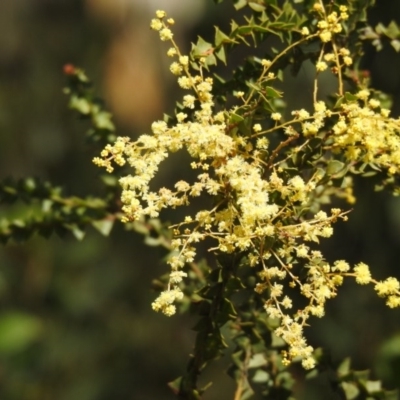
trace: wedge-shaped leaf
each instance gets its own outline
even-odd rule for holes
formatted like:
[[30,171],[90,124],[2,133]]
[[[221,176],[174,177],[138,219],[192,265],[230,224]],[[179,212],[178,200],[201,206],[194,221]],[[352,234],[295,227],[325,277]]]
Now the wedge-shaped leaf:
[[73,95],[75,96],[72,96],[69,103],[69,107],[76,110],[80,113],[85,115],[89,114],[91,110],[91,106],[89,101],[87,99],[80,97]]
[[229,36],[219,29],[219,27],[215,27],[215,44],[216,46],[220,46],[221,44],[230,43],[238,43],[233,39],[229,37]]
[[77,240],[83,240],[83,239],[85,235],[85,231],[80,228],[77,224],[64,224],[65,227],[72,232],[72,233]]
[[230,116],[230,122],[233,123],[238,123],[243,121],[244,119],[243,117],[237,114],[233,113],[231,113]]
[[226,54],[225,50],[223,46],[221,46],[215,53],[216,57],[226,65]]
[[400,52],[400,41],[396,39],[394,39],[390,42],[391,44],[391,45],[395,50],[396,52]]
[[261,370],[257,370],[252,379],[253,382],[258,383],[266,383],[270,380],[270,376],[267,372],[260,369]]
[[268,362],[263,353],[256,353],[258,354],[254,354],[249,361],[248,367],[249,369],[262,367],[268,364]]
[[282,96],[282,92],[279,91],[272,87],[268,86],[264,88],[265,95],[270,98],[281,98]]
[[246,81],[246,85],[252,89],[258,92],[259,91],[261,91],[261,86],[256,83],[250,81]]
[[115,126],[111,120],[112,116],[109,112],[101,111],[96,114],[93,118],[93,122],[96,128],[101,129],[103,129],[113,131],[115,130]]
[[339,366],[337,370],[339,376],[343,376],[347,375],[350,371],[350,367],[351,363],[350,358],[345,358]]
[[93,227],[97,230],[104,236],[108,236],[110,233],[114,224],[114,220],[112,219],[103,219],[101,220],[97,220],[92,222]]
[[237,33],[241,35],[247,35],[251,33],[254,29],[254,26],[246,25],[242,25],[244,26],[239,26],[237,29]]
[[246,6],[247,4],[247,0],[237,0],[236,2],[235,0],[234,6],[236,10],[238,10]]
[[345,100],[351,102],[359,100],[357,99],[359,98],[355,95],[351,93],[347,92],[346,91],[344,98],[345,96]]
[[239,25],[233,20],[231,22],[231,35],[238,29]]
[[254,11],[258,12],[262,12],[265,11],[266,7],[265,6],[258,3],[253,2],[249,2],[248,4],[250,8]]
[[371,171],[364,173],[360,176],[365,177],[371,177],[376,175],[378,173],[375,171]]
[[382,390],[382,386],[381,381],[374,381],[368,380],[370,381],[365,382],[365,387],[369,394],[373,394],[374,393],[379,392]]
[[392,20],[387,27],[385,34],[391,39],[394,39],[399,38],[400,34],[400,31],[398,26],[395,21]]
[[329,175],[335,175],[339,173],[345,169],[345,165],[344,163],[337,160],[330,160],[328,164],[326,169],[326,173]]
[[368,370],[363,370],[361,371],[354,371],[354,376],[355,376],[357,380],[363,381],[367,381],[368,380],[370,375],[370,371]]
[[173,381],[172,381],[168,383],[168,387],[171,389],[174,394],[178,394],[179,392],[182,380],[182,377],[178,377],[178,378]]
[[212,44],[206,41],[202,38],[198,37],[196,44],[192,44],[192,49],[191,53],[193,57],[198,58],[205,58],[207,66],[208,65],[215,65],[216,63],[216,59],[213,53],[214,52],[214,48]]
[[158,237],[153,237],[149,235],[145,237],[144,242],[147,246],[153,247],[158,246],[162,243],[160,243],[160,238]]
[[346,397],[347,400],[352,400],[356,398],[360,392],[355,383],[343,382],[341,385],[342,389],[344,390]]
[[341,108],[341,106],[345,100],[345,97],[344,96],[340,96],[337,100],[333,108],[336,109]]

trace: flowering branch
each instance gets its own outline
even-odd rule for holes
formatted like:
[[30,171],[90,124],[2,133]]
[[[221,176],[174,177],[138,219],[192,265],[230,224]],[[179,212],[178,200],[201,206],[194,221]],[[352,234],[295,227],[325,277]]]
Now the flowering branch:
[[[308,344],[303,332],[312,316],[323,317],[327,300],[334,298],[346,277],[354,277],[358,284],[374,283],[379,296],[387,298],[387,306],[400,307],[400,282],[392,276],[381,283],[373,279],[368,266],[362,262],[353,267],[343,260],[328,262],[316,247],[320,239],[332,237],[334,222],[347,220],[348,211],[337,208],[325,209],[326,198],[341,197],[354,204],[351,174],[368,167],[382,172],[389,178],[400,173],[399,120],[390,117],[389,109],[383,107],[376,93],[361,82],[345,94],[345,77],[350,74],[356,55],[346,44],[348,8],[319,0],[294,23],[291,32],[301,36],[293,40],[272,59],[253,57],[258,74],[245,81],[248,91],[234,90],[230,93],[238,100],[232,105],[218,111],[214,99],[214,79],[205,72],[215,61],[212,55],[220,51],[222,44],[239,45],[240,27],[233,25],[231,38],[220,40],[218,46],[194,50],[190,56],[182,55],[173,39],[171,28],[174,23],[163,11],[156,11],[156,18],[151,21],[151,28],[159,33],[161,40],[172,44],[166,54],[174,60],[170,67],[181,89],[188,91],[172,125],[160,120],[152,124],[152,133],[143,135],[134,141],[127,137],[118,137],[114,144],[108,144],[93,163],[112,173],[114,165],[128,165],[134,174],[121,177],[123,222],[137,221],[146,217],[155,218],[165,209],[189,205],[194,198],[204,196],[213,198],[213,205],[189,214],[179,223],[172,226],[171,256],[168,261],[171,271],[166,287],[152,304],[153,309],[171,317],[176,311],[176,304],[193,293],[184,293],[185,281],[189,274],[183,268],[196,260],[197,243],[206,242],[217,258],[232,257],[236,265],[221,264],[217,290],[207,315],[207,328],[202,329],[203,339],[219,332],[220,325],[216,321],[225,301],[231,300],[226,292],[230,279],[238,278],[242,267],[256,280],[251,291],[262,305],[256,314],[260,320],[279,321],[272,331],[287,344],[281,354],[281,363],[285,366],[299,359],[305,369],[313,369],[317,363],[313,347]],[[290,52],[312,42],[318,47],[313,58],[316,72],[312,97],[313,110],[285,110],[280,99],[284,94],[273,87],[281,74],[279,64]],[[170,154],[185,148],[192,160],[189,167],[199,173],[193,182],[177,181],[173,189],[163,188],[153,192],[149,186],[161,164]],[[222,338],[210,357],[195,352],[186,377],[180,384],[180,393],[198,393],[194,382],[207,360],[215,356],[224,347]],[[318,76],[329,71],[337,83],[336,104],[321,99]],[[270,33],[284,36],[290,29],[273,25],[266,27],[264,11],[259,9],[260,26],[254,22],[254,38]],[[237,399],[241,397],[253,353],[241,353],[245,360],[238,378]],[[305,306],[292,312],[295,302],[292,292],[295,287],[308,302]],[[231,314],[223,321],[241,319],[233,304]],[[341,178],[342,185],[334,185]],[[279,17],[272,12],[271,19]]]

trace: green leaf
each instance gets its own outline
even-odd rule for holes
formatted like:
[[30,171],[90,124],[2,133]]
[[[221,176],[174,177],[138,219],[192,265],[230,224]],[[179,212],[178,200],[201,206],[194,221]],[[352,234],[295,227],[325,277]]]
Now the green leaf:
[[326,168],[326,171],[327,175],[335,175],[344,170],[345,169],[345,165],[344,163],[337,160],[330,160]]
[[254,82],[246,81],[246,85],[252,89],[258,92],[259,91],[261,91],[261,89],[260,85],[259,85],[255,83]]
[[258,383],[267,383],[270,379],[270,375],[265,371],[261,370],[257,370],[252,379],[253,382]]
[[253,31],[254,27],[254,26],[247,25],[243,25],[238,27],[237,32],[242,35],[247,35],[251,33]]
[[114,175],[108,174],[104,174],[99,177],[106,186],[114,187],[118,185],[118,178]]
[[196,44],[192,44],[192,48],[191,53],[194,58],[205,58],[207,66],[208,65],[215,65],[216,63],[216,58],[214,54],[214,48],[212,44],[206,41],[202,38],[199,36]]
[[268,86],[264,88],[264,89],[266,96],[270,97],[271,98],[281,98],[282,96],[282,92],[279,91],[273,88],[273,87]]
[[354,383],[342,382],[341,385],[345,393],[346,397],[347,400],[351,400],[355,399],[358,395],[360,391]]
[[395,39],[399,37],[400,36],[400,32],[399,28],[396,23],[396,22],[392,20],[387,27],[385,34],[391,39]]
[[111,120],[112,115],[108,112],[103,111],[98,113],[93,117],[93,122],[96,128],[101,129],[109,130],[110,131],[114,131],[115,127]]
[[85,235],[85,231],[84,231],[76,224],[65,224],[64,226],[71,231],[74,236],[77,240],[83,240],[83,239]]
[[341,106],[345,100],[345,97],[344,96],[340,96],[336,101],[336,102],[333,108],[336,109],[341,108]]
[[379,392],[382,390],[382,386],[381,381],[369,381],[365,382],[365,387],[369,394],[373,394],[374,393]]
[[234,8],[237,10],[238,10],[246,6],[247,4],[247,0],[236,0],[234,4]]
[[168,383],[168,387],[172,390],[174,394],[178,394],[179,392],[182,380],[182,377],[179,377],[175,379],[175,380]]
[[226,66],[226,54],[225,50],[223,46],[221,46],[217,51],[215,54],[219,60],[221,60]]
[[368,370],[365,370],[361,371],[354,371],[354,375],[358,380],[367,381],[370,375],[370,371]]
[[256,353],[258,354],[254,354],[252,358],[250,360],[248,366],[249,369],[262,367],[266,365],[267,365],[268,362],[263,353]]
[[76,69],[75,74],[75,75],[80,82],[83,83],[89,83],[89,80],[84,71],[80,69]]
[[347,102],[353,102],[358,100],[358,97],[355,95],[351,93],[347,92],[346,92],[344,96],[344,97]]
[[230,115],[230,122],[233,123],[238,123],[244,121],[244,118],[241,116],[237,114],[232,112]]
[[114,224],[114,220],[110,218],[106,219],[98,220],[92,222],[93,227],[97,230],[104,236],[108,236],[110,233]]
[[23,190],[29,193],[31,193],[35,190],[36,186],[36,183],[34,179],[32,178],[27,178],[22,180],[21,179],[20,185]]
[[69,107],[76,110],[82,114],[86,115],[90,113],[91,107],[91,106],[88,100],[74,95],[75,96],[72,96],[69,103]]
[[343,360],[343,361],[339,366],[337,370],[339,376],[343,376],[347,375],[350,371],[350,367],[351,363],[350,358],[347,358]]
[[249,2],[248,4],[250,8],[254,11],[258,12],[262,12],[265,11],[266,7],[260,4],[253,2]]
[[233,39],[229,37],[229,36],[219,29],[219,27],[215,27],[215,39],[214,39],[216,47],[217,46],[219,46],[225,43],[238,43]]
[[29,314],[15,311],[16,312],[8,312],[0,315],[0,353],[12,353],[19,352],[24,350],[40,337],[42,330],[42,323],[38,318]]
[[160,238],[158,237],[146,236],[144,240],[144,243],[148,246],[152,247],[159,246],[161,242],[160,243]]
[[400,50],[400,41],[396,39],[394,39],[390,42],[391,44],[391,46],[396,50],[394,51],[399,52]]
[[378,173],[375,171],[369,171],[365,173],[362,173],[361,176],[363,177],[371,177],[376,175]]

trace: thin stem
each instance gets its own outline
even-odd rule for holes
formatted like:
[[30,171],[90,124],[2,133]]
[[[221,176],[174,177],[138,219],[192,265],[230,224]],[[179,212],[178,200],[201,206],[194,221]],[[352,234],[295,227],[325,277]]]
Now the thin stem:
[[249,348],[247,348],[246,351],[246,355],[241,370],[241,374],[240,379],[238,382],[236,392],[235,390],[234,400],[241,400],[242,398],[242,393],[245,386],[245,383],[247,379],[247,370],[251,355]]
[[343,81],[342,74],[342,70],[339,59],[339,55],[337,49],[336,43],[335,43],[333,39],[332,42],[333,49],[335,56],[335,60],[337,68],[338,78],[339,91],[339,95],[342,96],[344,94]]

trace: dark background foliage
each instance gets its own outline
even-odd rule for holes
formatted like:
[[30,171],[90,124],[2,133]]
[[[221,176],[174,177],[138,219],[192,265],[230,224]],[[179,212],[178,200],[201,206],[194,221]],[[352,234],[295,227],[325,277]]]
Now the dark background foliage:
[[[170,319],[154,313],[149,305],[156,295],[151,290],[151,280],[168,270],[160,261],[165,254],[162,248],[145,246],[140,235],[126,231],[116,223],[109,237],[103,237],[93,229],[87,229],[85,240],[79,241],[70,234],[63,238],[52,236],[48,241],[37,235],[25,243],[9,242],[0,249],[0,398],[8,400],[66,400],[173,399],[165,383],[182,374],[195,335],[190,329],[194,321],[178,315]],[[61,92],[66,80],[62,73],[63,64],[72,63],[85,69],[96,82],[96,88],[114,114],[119,134],[134,136],[148,130],[151,122],[173,109],[173,99],[177,98],[164,54],[165,49],[147,26],[154,10],[147,10],[145,1],[47,0],[1,0],[0,5],[0,178],[36,176],[62,187],[66,196],[102,195],[101,173],[90,161],[99,149],[85,142],[86,123],[78,120],[67,106],[67,97]],[[400,310],[388,310],[372,289],[346,283],[335,300],[329,303],[327,316],[314,322],[309,334],[311,344],[329,348],[333,359],[338,361],[351,355],[355,368],[362,369],[370,368],[390,387],[400,386]],[[344,259],[354,262],[364,261],[370,265],[377,279],[399,275],[400,241],[400,201],[385,192],[373,193],[372,181],[360,180],[355,182],[358,202],[347,223],[338,223],[334,239],[322,244],[329,260]],[[186,51],[197,35],[213,35],[213,26],[232,12],[230,2],[215,7],[210,0],[197,0],[187,9],[179,2],[169,2],[167,10],[177,21],[176,39]],[[368,49],[363,68],[370,70],[374,86],[393,94],[396,106],[400,93],[398,74],[399,55],[386,46],[380,55]],[[230,398],[234,385],[220,372],[228,360],[223,360],[206,373],[215,383],[207,398]],[[400,17],[399,3],[390,0],[378,0],[378,5],[371,15],[372,24]],[[297,99],[312,78],[312,74],[305,66],[295,80],[289,76],[288,97]],[[10,205],[0,204],[0,218],[33,214],[35,210],[21,202]],[[179,155],[161,171],[157,185],[168,185],[179,168]],[[305,388],[301,383],[296,390],[308,398],[317,397],[325,383],[321,380]]]

